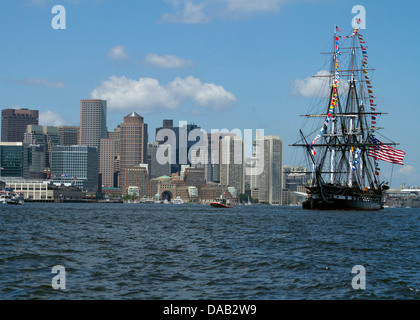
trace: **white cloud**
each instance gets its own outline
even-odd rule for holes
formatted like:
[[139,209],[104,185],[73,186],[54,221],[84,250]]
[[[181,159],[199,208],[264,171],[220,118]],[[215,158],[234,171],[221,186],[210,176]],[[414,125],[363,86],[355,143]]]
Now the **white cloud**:
[[412,176],[416,175],[416,170],[413,166],[409,165],[403,165],[397,172],[397,173],[403,176],[411,177]]
[[28,0],[24,2],[24,6],[45,6],[46,4],[46,0]]
[[190,60],[186,60],[182,58],[173,55],[169,55],[161,56],[154,54],[150,53],[145,57],[144,62],[149,65],[155,66],[161,68],[186,68],[194,66],[194,63]]
[[[332,73],[326,70],[320,70],[312,77],[308,77],[303,80],[299,79],[294,80],[292,86],[291,94],[311,98],[316,97],[321,98],[326,97],[330,94],[331,86],[330,84]],[[339,94],[347,91],[348,87],[348,83],[345,81],[340,81]]]
[[224,2],[228,11],[232,13],[244,13],[249,14],[263,12],[276,12],[280,10],[282,5],[286,4],[289,1],[283,0],[257,0],[259,1],[251,0],[225,0],[221,1]]
[[[418,186],[419,184],[420,176],[414,166],[405,164],[406,165],[401,166],[397,166],[400,167],[392,176],[392,172],[387,173],[389,174],[387,175],[392,177],[392,181],[397,183],[400,184],[400,183],[404,183],[408,186]],[[404,159],[405,163],[409,161],[409,159]],[[392,165],[388,164],[386,164],[390,166]]]
[[174,13],[167,13],[163,15],[162,20],[169,23],[181,23],[192,24],[205,23],[210,21],[210,19],[207,15],[207,10],[208,4],[204,1],[200,3],[196,4],[197,1],[189,0],[180,1],[178,0],[167,0],[166,2],[171,3],[174,8],[176,12]]
[[294,80],[294,81],[291,93],[293,95],[298,95],[311,98],[315,96],[316,97],[324,97],[328,96],[329,92],[329,85],[330,77],[321,77],[324,76],[329,76],[332,74],[326,70],[321,70],[316,73],[315,77],[308,77],[303,80],[299,79]]
[[247,17],[254,14],[261,13],[275,13],[279,12],[283,5],[291,1],[289,0],[207,0],[165,0],[174,8],[174,12],[164,14],[162,21],[170,23],[185,23],[189,24],[206,23],[216,18],[227,17],[240,18]]
[[26,78],[28,79],[23,79],[19,80],[15,79],[9,79],[10,82],[21,85],[32,86],[43,86],[53,88],[64,88],[65,86],[66,85],[62,82],[57,80],[49,80],[41,78]]
[[[28,7],[44,7],[48,5],[54,6],[52,5],[56,4],[56,2],[55,0],[27,0],[23,2],[23,6]],[[62,3],[61,4],[65,5],[69,4],[73,5],[77,5],[81,3],[81,0],[61,0]]]
[[44,112],[40,112],[39,117],[39,124],[43,126],[59,126],[68,125],[69,123],[59,114],[55,112],[49,110]]
[[184,79],[178,78],[166,85],[161,85],[158,80],[151,78],[141,78],[138,80],[134,80],[123,77],[111,76],[108,80],[102,81],[101,85],[93,90],[91,94],[92,98],[107,100],[110,109],[119,110],[134,110],[140,113],[154,113],[166,110],[173,110],[185,103],[191,103],[198,107],[214,110],[222,110],[233,106],[237,101],[236,97],[221,86],[216,85],[212,83],[203,83],[198,79],[191,76]]
[[128,54],[127,54],[124,46],[120,45],[117,45],[113,47],[107,52],[107,56],[110,60],[115,61],[123,61],[127,59],[128,58]]

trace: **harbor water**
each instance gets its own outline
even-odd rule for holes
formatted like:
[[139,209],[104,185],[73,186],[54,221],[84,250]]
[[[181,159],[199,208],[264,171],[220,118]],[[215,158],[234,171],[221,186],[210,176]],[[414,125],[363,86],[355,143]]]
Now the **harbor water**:
[[[418,300],[420,296],[420,209],[402,208],[387,208],[377,212],[309,211],[287,206],[237,206],[231,209],[212,208],[208,205],[57,203],[26,203],[22,205],[0,205],[0,299],[13,300],[41,299],[46,300],[68,299],[163,300],[195,299],[218,300],[289,300],[313,299],[317,300],[388,299]],[[66,288],[53,286],[55,276],[63,276],[59,283]],[[61,272],[53,271],[54,266],[62,266]],[[354,272],[355,265],[364,272]]]

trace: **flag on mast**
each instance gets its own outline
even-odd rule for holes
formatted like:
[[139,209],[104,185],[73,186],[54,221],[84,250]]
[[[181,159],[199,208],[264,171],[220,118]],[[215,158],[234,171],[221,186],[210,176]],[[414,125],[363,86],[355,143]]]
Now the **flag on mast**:
[[384,144],[373,136],[370,136],[370,141],[376,145],[369,148],[368,152],[368,156],[372,157],[376,160],[380,160],[391,163],[395,164],[404,165],[403,160],[406,154],[404,151],[396,149],[390,146]]

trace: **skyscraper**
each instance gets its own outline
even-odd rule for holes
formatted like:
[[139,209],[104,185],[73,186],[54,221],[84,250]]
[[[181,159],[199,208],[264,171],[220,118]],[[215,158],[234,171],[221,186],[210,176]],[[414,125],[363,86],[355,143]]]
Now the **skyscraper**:
[[237,136],[223,136],[220,140],[219,161],[220,179],[220,183],[225,186],[232,187],[236,188],[237,194],[244,193],[245,188],[245,184],[244,145],[242,138]]
[[[250,184],[251,191],[259,188],[260,181],[260,177],[261,173],[259,168],[260,162],[259,163],[260,159],[263,167],[263,152],[264,142],[265,141],[260,138],[260,133],[261,132],[257,131],[255,140],[253,142],[253,149],[252,156],[250,160],[250,176],[248,177]],[[262,150],[259,149],[262,148]]]
[[28,144],[21,142],[0,142],[0,167],[1,165],[0,176],[3,177],[16,177],[29,178],[28,153]]
[[79,144],[79,126],[58,126],[57,128],[60,141],[60,145],[66,146],[77,145]]
[[[163,120],[163,127],[156,128],[156,140],[161,144],[169,144],[169,137],[162,133],[163,132],[172,132],[172,138],[174,139],[172,148],[172,152],[175,152],[175,163],[171,163],[171,172],[173,173],[180,172],[182,165],[191,165],[188,156],[190,149],[198,142],[199,138],[193,141],[189,141],[190,133],[195,130],[200,130],[201,128],[194,124],[187,124],[187,122],[179,121],[179,127],[173,127],[173,120],[169,120],[165,119],[167,120]],[[164,130],[160,133],[158,133],[162,130]]]
[[2,109],[1,130],[1,142],[23,142],[24,136],[26,129],[27,125],[38,125],[39,117],[39,110],[19,109]]
[[52,151],[52,166],[51,173],[54,180],[67,180],[70,182],[74,182],[76,186],[87,189],[90,192],[97,192],[98,188],[98,156],[97,149],[98,148],[80,145],[82,146],[53,146]]
[[147,126],[144,122],[144,118],[134,112],[124,117],[124,121],[120,127],[120,175],[121,173],[120,182],[120,187],[124,187],[126,178],[125,175],[125,169],[147,163],[146,162],[147,156],[147,145],[148,139]]
[[258,191],[259,202],[268,203],[272,205],[282,205],[282,199],[283,176],[282,169],[282,140],[277,136],[264,136],[264,167],[259,180],[259,193]]
[[194,167],[205,167],[205,178],[207,182],[214,181],[220,181],[220,141],[223,137],[230,136],[235,136],[235,133],[223,132],[217,132],[213,133],[208,133],[207,136],[208,149],[206,154],[204,155],[204,159],[205,164],[199,164]]
[[155,141],[148,144],[147,153],[147,162],[149,165],[149,170],[150,178],[156,178],[162,176],[170,176],[171,174],[171,165],[170,163],[162,164],[159,163],[157,157],[157,153],[160,145],[159,143]]
[[115,156],[119,156],[120,154],[120,141],[121,129],[119,124],[114,130],[115,131],[108,131],[108,139],[110,139],[114,140],[115,150]]
[[[45,163],[40,164],[41,166],[46,167],[51,167],[51,161],[52,161],[51,157],[52,147],[55,145],[59,145],[60,141],[58,132],[57,127],[50,126],[46,126],[28,125],[26,131],[24,135],[24,142],[30,145],[38,145],[44,149],[45,155],[44,159]],[[40,149],[37,149],[37,152],[40,152]],[[30,150],[34,150],[33,148]]]
[[80,103],[80,145],[85,145],[100,148],[100,138],[107,138],[106,116],[107,112],[107,101],[103,100],[93,99],[83,99]]
[[114,186],[114,175],[115,141],[112,139],[100,139],[100,156],[99,173],[102,174],[102,185],[109,188]]

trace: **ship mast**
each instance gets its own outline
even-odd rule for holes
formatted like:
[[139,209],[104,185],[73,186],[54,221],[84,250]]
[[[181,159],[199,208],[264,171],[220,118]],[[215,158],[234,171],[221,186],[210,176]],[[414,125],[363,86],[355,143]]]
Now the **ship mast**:
[[[357,95],[353,98],[353,92],[355,93],[356,92],[355,87],[355,79],[354,72],[355,66],[354,68],[355,60],[355,45],[356,37],[353,37],[353,42],[351,60],[352,65],[351,69],[350,90],[349,94],[350,104],[350,113],[354,113],[354,98],[356,98],[357,100]],[[353,187],[353,175],[352,164],[354,160],[353,159],[353,149],[355,148],[350,148],[350,146],[349,145],[350,150],[349,155],[349,187]],[[349,132],[349,140],[347,141],[351,142],[350,140],[353,135],[353,131],[354,127],[353,119],[354,118],[350,117]]]
[[[364,210],[378,210],[384,208],[383,192],[390,187],[384,186],[384,182],[378,185],[377,178],[379,169],[376,161],[382,160],[391,163],[402,164],[405,152],[389,147],[395,142],[383,142],[374,137],[374,131],[378,129],[376,125],[376,117],[384,113],[376,111],[370,78],[368,74],[367,61],[366,47],[363,38],[358,29],[354,29],[352,35],[346,36],[336,35],[340,28],[334,27],[334,52],[328,52],[333,69],[327,74],[317,74],[312,77],[328,77],[333,79],[329,82],[325,80],[322,84],[330,87],[330,93],[327,112],[323,112],[324,104],[316,105],[321,108],[321,113],[301,115],[308,118],[323,118],[324,122],[314,136],[313,140],[307,140],[305,135],[300,131],[301,139],[291,146],[305,147],[313,166],[311,187],[307,186],[309,197],[301,206],[305,209],[323,209],[332,210],[341,209]],[[349,39],[349,48],[340,45],[347,41],[340,42],[340,38]],[[358,58],[360,48],[363,56],[361,63]],[[340,66],[345,63],[348,70],[341,70]],[[370,110],[365,109],[370,102]],[[326,95],[321,94],[323,100]]]
[[[330,169],[330,183],[334,185],[334,171],[335,165],[334,167],[335,155],[335,150],[333,147],[331,150]],[[333,65],[334,63],[333,70],[334,70],[337,64],[337,50],[335,50],[336,45],[337,33],[337,27],[335,24],[334,31],[334,39],[333,46],[334,48],[333,53],[334,51],[333,58]],[[332,139],[333,140],[335,136],[335,117],[333,117],[332,122],[331,120],[332,125],[331,129]],[[333,83],[334,85],[334,80]]]

